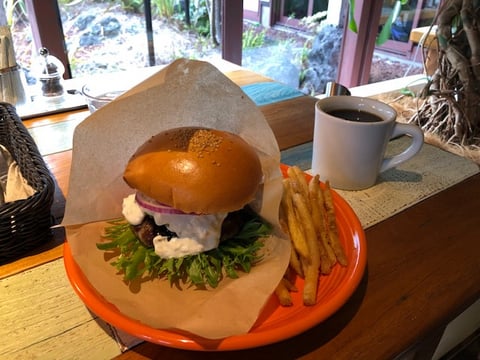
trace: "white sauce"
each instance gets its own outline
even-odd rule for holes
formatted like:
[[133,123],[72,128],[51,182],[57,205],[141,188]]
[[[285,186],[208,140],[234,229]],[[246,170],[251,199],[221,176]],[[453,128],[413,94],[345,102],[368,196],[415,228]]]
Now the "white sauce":
[[143,210],[137,203],[134,194],[124,199],[122,212],[127,221],[133,225],[137,225],[141,223],[146,213],[153,216],[154,220],[157,225],[167,225],[168,229],[178,235],[178,238],[173,238],[168,241],[166,237],[158,236],[153,239],[156,254],[162,258],[172,258],[201,253],[218,247],[221,231],[222,224],[227,214],[222,213],[203,215],[154,213]]
[[122,208],[122,213],[125,218],[130,224],[135,225],[139,225],[143,221],[145,214],[141,208],[140,208],[135,199],[135,194],[132,194],[123,199]]

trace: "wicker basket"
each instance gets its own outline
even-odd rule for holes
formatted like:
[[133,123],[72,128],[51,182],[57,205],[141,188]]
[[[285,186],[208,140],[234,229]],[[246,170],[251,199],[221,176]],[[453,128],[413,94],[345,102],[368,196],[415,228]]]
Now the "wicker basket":
[[23,176],[36,193],[26,199],[0,204],[0,264],[17,259],[29,251],[51,239],[52,235],[51,227],[52,223],[50,212],[55,190],[54,181],[33,139],[16,113],[15,109],[12,105],[5,103],[0,103],[0,144],[6,147],[18,165]]

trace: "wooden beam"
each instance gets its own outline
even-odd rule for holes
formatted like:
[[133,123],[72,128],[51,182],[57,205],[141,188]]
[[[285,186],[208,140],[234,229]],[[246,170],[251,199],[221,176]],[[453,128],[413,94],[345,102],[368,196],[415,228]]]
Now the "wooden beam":
[[341,51],[337,78],[337,82],[348,87],[352,87],[367,84],[369,79],[372,59],[375,46],[375,41],[378,30],[379,22],[383,1],[367,0],[357,0],[355,3],[355,19],[359,30],[355,33],[348,28],[348,21],[344,28],[344,32]]
[[242,61],[242,45],[243,23],[243,0],[222,0],[222,8],[223,12],[222,17],[222,58],[238,65],[241,65]]
[[49,50],[50,54],[58,58],[63,64],[65,68],[64,78],[67,79],[71,78],[71,73],[65,41],[57,0],[25,0],[27,12],[31,27],[34,42],[37,52],[41,47],[45,47]]

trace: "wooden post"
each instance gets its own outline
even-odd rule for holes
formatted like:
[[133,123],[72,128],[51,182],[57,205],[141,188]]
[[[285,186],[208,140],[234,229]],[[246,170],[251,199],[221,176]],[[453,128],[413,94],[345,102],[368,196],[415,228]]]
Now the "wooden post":
[[62,25],[57,0],[25,0],[26,7],[30,22],[35,46],[37,51],[42,47],[46,47],[52,55],[58,58],[63,64],[65,68],[65,72],[64,77],[67,79],[71,78],[71,73]]
[[371,63],[375,46],[375,42],[383,1],[367,0],[357,0],[355,6],[355,18],[358,28],[357,34],[348,28],[348,22],[344,28],[344,33],[337,77],[337,82],[348,87],[352,87],[367,84],[369,79],[370,73]]
[[242,61],[242,45],[243,23],[243,0],[222,0],[223,17],[222,20],[222,58],[238,65],[241,65]]

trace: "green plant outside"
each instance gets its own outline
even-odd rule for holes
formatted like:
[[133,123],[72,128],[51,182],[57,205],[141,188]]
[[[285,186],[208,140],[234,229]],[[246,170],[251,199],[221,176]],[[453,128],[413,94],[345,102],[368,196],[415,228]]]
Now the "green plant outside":
[[[406,5],[408,2],[408,0],[397,0],[394,5],[393,9],[383,27],[381,31],[377,36],[376,41],[376,45],[381,45],[385,43],[390,37],[392,25],[395,20],[398,16],[400,12],[402,5]],[[356,33],[358,30],[357,24],[354,17],[355,7],[355,0],[349,0],[349,17],[348,26],[350,30]]]
[[248,48],[252,48],[259,47],[263,45],[265,41],[265,37],[266,33],[265,30],[260,31],[258,32],[251,28],[250,28],[243,32],[242,37],[242,48],[246,49]]
[[143,4],[144,6],[143,0],[121,0],[123,10],[130,11],[135,13],[139,13],[143,11]]
[[156,14],[160,16],[165,18],[170,19],[174,16],[175,12],[175,5],[176,1],[174,0],[153,0],[152,3],[153,6],[156,10]]

